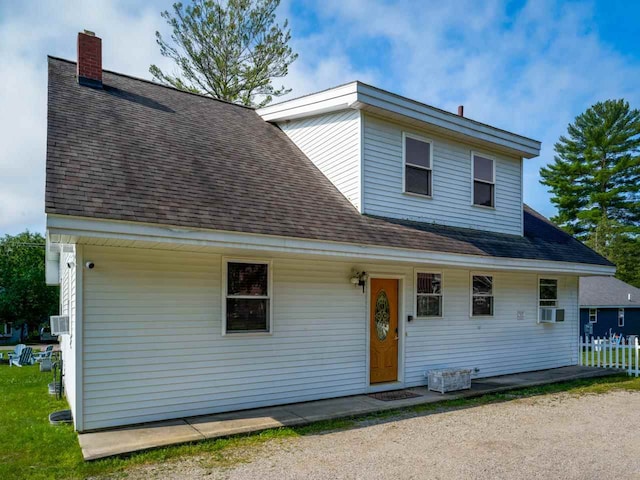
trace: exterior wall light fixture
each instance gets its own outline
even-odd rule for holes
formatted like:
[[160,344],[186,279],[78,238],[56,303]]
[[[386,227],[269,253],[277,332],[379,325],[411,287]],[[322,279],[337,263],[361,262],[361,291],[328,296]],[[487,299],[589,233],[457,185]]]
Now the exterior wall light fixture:
[[351,274],[350,283],[356,286],[361,286],[364,294],[365,291],[366,281],[368,279],[368,275],[366,272],[353,269]]

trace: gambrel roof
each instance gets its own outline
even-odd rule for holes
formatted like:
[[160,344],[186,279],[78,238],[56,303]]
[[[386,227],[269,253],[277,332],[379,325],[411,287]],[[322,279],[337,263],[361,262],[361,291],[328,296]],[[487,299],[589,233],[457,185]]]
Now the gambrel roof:
[[76,63],[50,57],[49,61],[46,214],[136,222],[357,244],[493,257],[530,259],[610,266],[610,262],[559,229],[529,207],[524,207],[524,236],[519,236],[362,215],[351,204],[278,127],[262,119],[255,110],[104,70],[102,89],[87,88],[76,83]]

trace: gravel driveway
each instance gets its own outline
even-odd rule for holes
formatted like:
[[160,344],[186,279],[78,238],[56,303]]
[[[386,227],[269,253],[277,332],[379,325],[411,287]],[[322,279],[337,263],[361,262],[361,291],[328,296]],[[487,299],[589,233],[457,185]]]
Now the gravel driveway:
[[419,479],[469,479],[593,478],[640,479],[640,392],[613,392],[608,394],[576,396],[562,394],[516,400],[442,413],[391,419],[359,424],[359,428],[268,442],[252,452],[239,452],[243,462],[228,468],[207,467],[206,458],[192,458],[129,472],[128,478],[186,479],[190,478],[231,479]]

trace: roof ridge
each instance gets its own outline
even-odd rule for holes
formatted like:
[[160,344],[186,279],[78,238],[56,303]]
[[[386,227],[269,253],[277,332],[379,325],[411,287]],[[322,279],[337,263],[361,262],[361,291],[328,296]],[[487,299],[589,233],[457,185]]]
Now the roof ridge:
[[[115,71],[106,69],[103,69],[103,72],[147,83],[156,86],[173,90],[177,92],[188,94],[207,99],[254,111],[257,109],[254,107],[239,104],[207,95],[199,93],[182,90],[172,86],[159,83],[154,81]],[[74,65],[78,62],[52,55],[46,55],[50,59],[60,61]]]

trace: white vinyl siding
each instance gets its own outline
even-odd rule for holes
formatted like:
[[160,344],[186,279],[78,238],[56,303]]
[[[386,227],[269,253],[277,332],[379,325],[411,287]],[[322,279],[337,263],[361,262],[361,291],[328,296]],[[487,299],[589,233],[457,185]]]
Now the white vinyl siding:
[[[368,114],[363,114],[363,156],[364,166],[363,197],[364,213],[395,218],[399,218],[520,235],[522,234],[521,159],[500,154],[496,152],[486,152],[475,146],[432,132],[415,130]],[[403,194],[403,131],[428,138],[432,141],[432,199]],[[495,159],[495,209],[473,207],[472,202],[473,188],[471,151]]]
[[280,123],[279,127],[357,209],[361,209],[360,140],[360,112],[350,109],[337,112],[296,120]]
[[[354,262],[273,257],[273,336],[221,336],[222,256],[211,253],[169,252],[131,248],[84,246],[84,256],[95,262],[96,268],[84,271],[84,429],[88,430],[119,425],[363,393],[367,391],[367,296],[349,282]],[[406,315],[414,315],[414,271],[419,265],[357,264],[358,268],[377,275],[404,275],[404,317],[398,318],[404,329],[405,386],[424,385],[424,370],[443,366],[480,368],[479,377],[570,365],[577,363],[577,280],[561,277],[559,306],[567,310],[564,324],[542,325],[536,323],[538,278],[536,274],[494,273],[495,316],[478,321],[469,317],[470,271],[462,269],[443,269],[443,317],[406,321]],[[524,311],[524,320],[517,320],[517,311]]]
[[[493,272],[494,315],[490,317],[474,318],[469,315],[469,293],[471,277],[468,270],[448,269],[443,272],[444,315],[442,319],[415,320],[407,324],[406,376],[411,384],[418,385],[425,370],[444,367],[479,368],[478,377],[483,377],[558,367],[577,364],[578,311],[577,302],[577,277],[559,277],[560,289],[559,307],[565,309],[565,323],[543,325],[537,323],[537,276],[533,274]],[[518,311],[523,313],[522,320],[518,320]]]
[[59,315],[69,315],[69,330],[70,334],[61,336],[60,346],[62,354],[64,374],[64,386],[65,394],[75,421],[77,421],[76,416],[76,373],[77,371],[75,351],[77,347],[76,324],[76,257],[74,253],[64,253],[63,251],[60,255],[60,298]]
[[347,281],[352,265],[345,263],[323,263],[278,259],[273,259],[273,313],[275,329],[272,336],[221,336],[221,256],[212,254],[182,253],[86,246],[85,252],[96,264],[96,268],[84,275],[85,299],[84,413],[86,430],[123,424],[354,394],[362,392],[365,381],[365,347],[364,294]]

